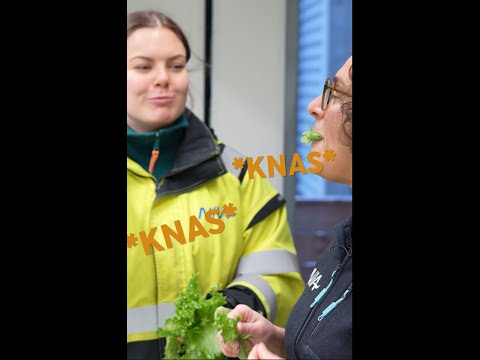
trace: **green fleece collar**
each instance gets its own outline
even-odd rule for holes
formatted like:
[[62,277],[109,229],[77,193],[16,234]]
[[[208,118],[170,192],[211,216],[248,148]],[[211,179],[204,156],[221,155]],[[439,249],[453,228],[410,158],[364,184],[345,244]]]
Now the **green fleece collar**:
[[[185,113],[179,118],[173,124],[166,128],[159,129],[158,131],[145,133],[138,133],[132,129],[127,124],[127,156],[139,164],[144,169],[148,172],[151,163],[154,163],[153,172],[153,176],[158,179],[163,177],[172,169],[178,145],[184,135],[184,132],[188,125],[187,117]],[[153,149],[159,152],[157,160],[151,158]]]

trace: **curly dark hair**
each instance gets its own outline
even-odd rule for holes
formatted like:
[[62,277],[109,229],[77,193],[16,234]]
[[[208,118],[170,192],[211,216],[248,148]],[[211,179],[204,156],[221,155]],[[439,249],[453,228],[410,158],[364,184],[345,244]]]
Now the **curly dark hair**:
[[[341,110],[344,116],[343,119],[343,129],[345,137],[347,140],[347,144],[352,152],[352,97],[348,97],[348,100],[342,103]],[[353,63],[349,70],[349,78],[353,84],[352,75],[352,69]],[[352,84],[348,91],[352,94]]]
[[136,11],[138,12],[133,12],[127,15],[127,38],[135,31],[142,28],[155,28],[164,27],[169,29],[175,33],[184,46],[186,50],[186,60],[189,61],[191,53],[190,48],[188,41],[180,27],[170,18],[164,14],[160,12],[156,11]]

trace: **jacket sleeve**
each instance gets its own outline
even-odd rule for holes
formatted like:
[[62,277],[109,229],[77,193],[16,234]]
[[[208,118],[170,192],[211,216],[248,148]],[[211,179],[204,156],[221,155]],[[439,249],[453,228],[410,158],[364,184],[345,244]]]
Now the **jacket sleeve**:
[[242,286],[233,286],[227,289],[218,291],[227,297],[227,304],[223,306],[225,307],[233,309],[239,304],[243,304],[247,305],[252,309],[260,313],[266,317],[266,311],[262,303],[258,297],[253,291],[246,287]]
[[[267,179],[260,177],[258,173],[250,174],[245,168],[240,177],[242,196],[242,205],[241,209],[244,232],[243,236],[244,246],[242,256],[237,266],[235,277],[226,287],[225,294],[232,302],[245,303],[245,297],[240,298],[238,291],[255,295],[257,299],[250,295],[250,300],[254,306],[257,300],[261,303],[269,320],[279,326],[284,326],[294,305],[304,289],[304,282],[300,275],[295,246],[287,220],[285,201]],[[263,310],[258,305],[256,311]]]

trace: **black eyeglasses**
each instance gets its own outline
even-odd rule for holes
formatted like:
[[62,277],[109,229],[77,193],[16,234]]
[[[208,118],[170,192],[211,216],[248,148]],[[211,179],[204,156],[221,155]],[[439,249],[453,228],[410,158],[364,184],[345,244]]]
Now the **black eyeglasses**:
[[334,91],[349,97],[352,97],[352,95],[338,89],[334,87],[329,78],[327,78],[325,82],[323,90],[322,97],[321,107],[322,111],[325,111],[331,99],[332,95],[332,91]]

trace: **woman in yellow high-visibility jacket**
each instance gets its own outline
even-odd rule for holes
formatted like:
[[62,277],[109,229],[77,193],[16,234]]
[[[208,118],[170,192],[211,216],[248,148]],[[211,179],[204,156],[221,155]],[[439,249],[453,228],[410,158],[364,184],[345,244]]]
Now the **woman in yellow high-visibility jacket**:
[[190,47],[181,29],[169,18],[157,11],[131,12],[127,17],[127,359],[161,359],[165,342],[157,337],[156,331],[175,311],[174,302],[180,292],[184,290],[193,273],[199,273],[199,281],[205,294],[213,285],[220,284],[220,290],[227,298],[227,308],[243,304],[263,313],[271,322],[283,326],[293,306],[303,290],[304,283],[299,273],[295,248],[287,221],[285,201],[265,178],[246,176],[247,166],[232,166],[232,160],[243,156],[219,141],[208,127],[186,108],[186,100],[189,84],[189,76],[186,65],[190,57]]

